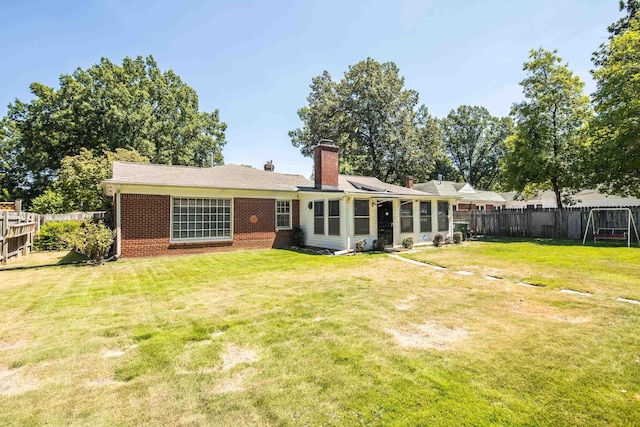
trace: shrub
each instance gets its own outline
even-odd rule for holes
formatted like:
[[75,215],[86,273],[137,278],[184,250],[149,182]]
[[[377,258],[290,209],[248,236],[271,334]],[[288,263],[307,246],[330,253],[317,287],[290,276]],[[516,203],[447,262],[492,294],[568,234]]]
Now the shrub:
[[384,251],[386,244],[386,240],[384,239],[375,239],[372,243],[372,247],[374,251]]
[[80,227],[83,222],[77,221],[66,221],[64,222],[48,222],[41,226],[36,236],[34,247],[35,250],[48,251],[71,249],[72,247],[69,241],[70,236],[74,234]]
[[402,246],[407,249],[412,249],[414,244],[414,242],[413,237],[409,236],[410,237],[405,237],[402,242]]
[[455,244],[459,244],[462,242],[463,236],[462,232],[454,232],[453,235],[453,243]]
[[441,233],[437,233],[434,237],[433,241],[433,245],[437,247],[442,246],[444,243],[444,237]]
[[101,222],[89,222],[83,223],[81,227],[69,239],[72,244],[74,250],[86,256],[95,263],[101,261],[107,256],[114,241],[115,233]]
[[303,229],[299,226],[295,226],[293,232],[293,238],[294,246],[301,247],[304,245],[304,234]]

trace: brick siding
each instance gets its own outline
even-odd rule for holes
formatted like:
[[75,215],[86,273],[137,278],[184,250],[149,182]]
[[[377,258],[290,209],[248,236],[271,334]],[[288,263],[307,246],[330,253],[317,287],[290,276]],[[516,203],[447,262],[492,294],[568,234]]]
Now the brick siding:
[[[268,248],[282,248],[293,244],[293,230],[275,230],[275,199],[263,199],[235,198],[233,204],[233,241],[190,242],[170,242],[171,214],[171,196],[128,194],[121,194],[121,257],[132,257],[211,252],[247,249]],[[293,227],[299,225],[299,200],[292,200],[291,206]],[[250,219],[253,215],[258,219],[253,224]]]

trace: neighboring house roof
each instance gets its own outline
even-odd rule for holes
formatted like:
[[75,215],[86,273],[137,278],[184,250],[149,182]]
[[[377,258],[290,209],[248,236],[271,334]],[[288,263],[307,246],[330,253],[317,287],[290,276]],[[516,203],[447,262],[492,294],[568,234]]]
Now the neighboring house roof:
[[[636,206],[640,206],[640,199],[632,197],[624,197],[600,193],[598,190],[589,189],[578,192],[572,197],[576,202],[572,207],[599,207]],[[514,192],[502,193],[502,196],[512,205],[516,204],[520,205],[525,204],[540,204],[544,202],[548,205],[551,204],[555,207],[555,193],[548,190],[546,191],[539,191],[536,195],[532,196],[525,200],[514,200],[514,196],[518,193]]]
[[463,182],[458,182],[433,180],[428,182],[415,184],[414,188],[425,192],[445,197],[458,197],[462,203],[471,203],[486,202],[500,204],[504,204],[505,200],[500,194],[490,191],[476,191],[469,183]]
[[457,183],[449,181],[443,181],[434,180],[424,183],[420,183],[414,184],[414,189],[431,194],[435,195],[451,197],[460,198],[461,196],[458,192],[456,185]]
[[113,163],[113,178],[106,180],[104,185],[113,184],[155,185],[189,187],[222,188],[256,190],[297,191],[300,186],[313,186],[314,182],[300,175],[284,174],[231,164],[206,168],[197,167],[117,162]]

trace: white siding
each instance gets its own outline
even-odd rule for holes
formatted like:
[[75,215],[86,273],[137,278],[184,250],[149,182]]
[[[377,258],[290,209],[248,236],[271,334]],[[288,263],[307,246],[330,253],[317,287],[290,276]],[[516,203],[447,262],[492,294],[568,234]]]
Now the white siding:
[[[372,249],[374,240],[378,238],[377,198],[366,195],[359,195],[321,192],[311,193],[300,193],[300,224],[304,233],[304,243],[308,246],[326,248],[335,250],[354,249],[356,241],[366,240],[366,249]],[[409,236],[413,237],[415,245],[431,244],[435,235],[438,231],[438,213],[437,206],[438,198],[429,199],[423,197],[419,198],[392,199],[393,213],[393,246],[400,246],[404,238]],[[369,233],[365,235],[354,235],[355,229],[354,221],[355,207],[355,199],[367,199],[369,206]],[[328,234],[328,201],[336,199],[340,200],[340,236],[332,236]],[[400,205],[402,201],[413,201],[413,233],[400,233]],[[431,214],[432,232],[420,233],[420,201],[427,201],[431,203]],[[325,210],[324,221],[324,234],[314,234],[314,201],[323,201]],[[449,236],[453,229],[453,210],[451,200],[449,200],[449,230],[442,233]],[[310,209],[308,203],[312,203]]]

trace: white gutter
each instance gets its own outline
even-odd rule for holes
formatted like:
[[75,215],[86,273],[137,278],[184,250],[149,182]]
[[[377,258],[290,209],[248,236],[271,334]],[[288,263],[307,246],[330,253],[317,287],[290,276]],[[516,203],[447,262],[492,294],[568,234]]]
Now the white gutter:
[[116,252],[114,256],[115,260],[119,258],[121,254],[121,197],[120,188],[119,184],[116,188],[116,208],[115,206],[116,214],[115,218],[116,238]]

